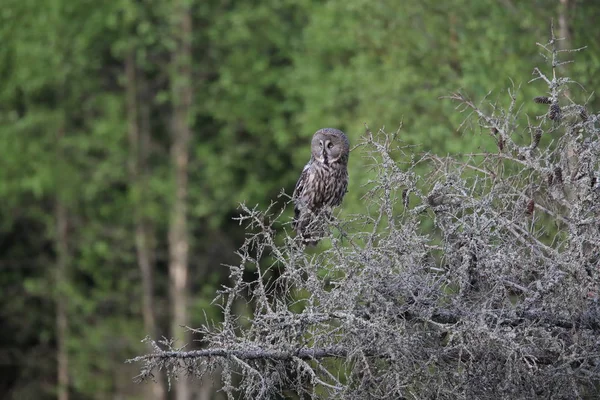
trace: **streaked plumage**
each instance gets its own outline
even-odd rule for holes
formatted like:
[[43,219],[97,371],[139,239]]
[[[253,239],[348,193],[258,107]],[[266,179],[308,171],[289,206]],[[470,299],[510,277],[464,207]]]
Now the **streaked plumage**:
[[305,244],[318,242],[323,233],[323,224],[319,221],[322,217],[329,218],[332,207],[340,205],[347,190],[348,180],[347,166],[349,157],[349,142],[346,136],[342,131],[331,128],[324,128],[314,134],[311,145],[311,158],[304,168],[294,190],[293,198],[295,205],[294,228]]

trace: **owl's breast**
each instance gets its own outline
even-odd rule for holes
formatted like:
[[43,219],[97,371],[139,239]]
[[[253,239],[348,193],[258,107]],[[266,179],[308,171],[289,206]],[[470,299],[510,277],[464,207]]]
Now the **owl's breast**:
[[346,169],[339,166],[326,166],[320,171],[318,180],[321,182],[317,191],[319,195],[316,202],[319,207],[328,206],[336,206],[340,204],[345,193],[348,179]]

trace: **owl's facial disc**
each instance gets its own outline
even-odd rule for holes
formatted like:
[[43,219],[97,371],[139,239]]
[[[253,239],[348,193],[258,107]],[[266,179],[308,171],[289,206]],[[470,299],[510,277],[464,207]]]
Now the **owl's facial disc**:
[[323,164],[328,165],[334,164],[342,161],[348,152],[348,143],[346,138],[342,132],[327,127],[316,132],[313,137],[311,146],[312,156],[315,160]]
[[346,164],[349,151],[349,143],[344,133],[338,130],[330,128],[325,128],[316,132],[313,136],[311,144],[311,151],[313,159],[323,164],[328,165],[339,163]]

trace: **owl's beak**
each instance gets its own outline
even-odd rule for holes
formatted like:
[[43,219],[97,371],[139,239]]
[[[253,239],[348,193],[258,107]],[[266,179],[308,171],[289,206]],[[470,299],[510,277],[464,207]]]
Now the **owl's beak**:
[[322,151],[323,164],[328,165],[328,161],[327,154],[325,150],[324,148]]

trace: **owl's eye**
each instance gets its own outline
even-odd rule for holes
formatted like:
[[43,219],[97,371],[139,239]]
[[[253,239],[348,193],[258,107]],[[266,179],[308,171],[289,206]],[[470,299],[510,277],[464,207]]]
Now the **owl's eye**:
[[333,143],[331,142],[330,141],[327,145],[327,148],[330,149],[333,147]]
[[323,141],[319,141],[320,146],[322,149],[323,145]]

